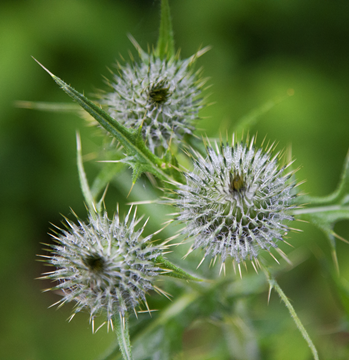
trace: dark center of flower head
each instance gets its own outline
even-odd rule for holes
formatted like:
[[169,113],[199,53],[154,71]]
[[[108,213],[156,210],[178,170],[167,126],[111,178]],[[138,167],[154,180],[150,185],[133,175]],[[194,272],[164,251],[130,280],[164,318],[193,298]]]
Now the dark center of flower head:
[[149,95],[150,98],[154,103],[159,104],[165,103],[168,99],[170,94],[169,91],[169,86],[166,86],[165,80],[155,84],[150,88]]
[[104,268],[105,262],[103,258],[100,255],[96,254],[91,254],[82,259],[83,263],[88,267],[90,271],[95,272],[102,272]]
[[245,184],[243,176],[238,173],[237,174],[234,170],[234,173],[230,173],[230,183],[229,188],[231,193],[238,192],[239,192],[245,188]]

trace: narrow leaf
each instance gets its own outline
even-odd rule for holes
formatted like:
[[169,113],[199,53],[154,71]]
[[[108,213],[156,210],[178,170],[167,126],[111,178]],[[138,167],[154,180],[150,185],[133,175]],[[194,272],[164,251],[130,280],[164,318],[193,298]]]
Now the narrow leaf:
[[168,0],[161,0],[161,18],[159,36],[156,53],[161,59],[165,59],[165,58],[169,59],[175,55],[174,41],[170,11]]
[[114,326],[117,337],[118,343],[124,360],[132,360],[131,345],[129,333],[128,319],[128,315],[126,312],[124,316],[120,313],[114,316],[113,321]]
[[128,163],[133,167],[137,166],[137,170],[143,172],[150,172],[162,180],[168,181],[172,181],[167,164],[163,162],[150,151],[146,146],[143,140],[139,138],[135,132],[124,127],[98,106],[53,74],[42,65],[38,61],[34,59],[53,79],[61,88],[99,123],[103,127],[121,143],[132,159],[133,160]]
[[81,141],[79,133],[76,134],[77,150],[77,161],[78,171],[81,189],[85,200],[88,207],[91,215],[94,216],[96,209],[93,198],[87,179],[83,164],[81,149]]
[[67,103],[60,103],[40,102],[20,101],[16,101],[15,104],[16,107],[35,110],[53,112],[65,112],[78,113],[82,110],[81,109],[77,104]]
[[349,153],[348,153],[345,160],[339,184],[336,190],[331,194],[327,196],[321,197],[303,196],[298,198],[297,201],[300,204],[308,204],[303,208],[294,210],[293,214],[298,216],[302,219],[310,222],[324,232],[330,243],[333,258],[338,268],[336,252],[336,238],[346,241],[346,240],[342,238],[333,231],[334,226],[338,221],[345,220],[349,220]]
[[169,270],[169,272],[166,272],[162,275],[178,278],[183,280],[202,281],[204,280],[195,277],[185,272],[185,271],[171,263],[171,262],[167,260],[161,256],[160,256],[155,259],[155,261],[158,266],[165,270]]

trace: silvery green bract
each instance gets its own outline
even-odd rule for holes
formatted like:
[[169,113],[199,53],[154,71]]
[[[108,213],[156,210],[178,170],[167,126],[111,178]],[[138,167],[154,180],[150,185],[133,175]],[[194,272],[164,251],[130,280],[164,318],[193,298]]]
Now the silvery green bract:
[[265,152],[254,147],[254,138],[249,144],[237,143],[232,146],[222,144],[207,148],[207,158],[197,153],[193,156],[194,170],[185,174],[187,183],[179,187],[178,198],[172,201],[180,210],[176,218],[186,224],[183,232],[187,237],[193,238],[194,242],[189,252],[198,248],[203,248],[205,252],[204,258],[209,255],[221,257],[222,265],[229,256],[238,263],[248,258],[252,260],[256,258],[260,249],[268,249],[272,247],[277,247],[276,242],[283,239],[283,235],[288,232],[288,227],[285,223],[286,220],[294,220],[288,211],[293,208],[292,199],[295,195],[293,191],[295,184],[290,180],[291,174],[284,175],[284,168],[279,168],[277,162],[277,155],[271,158],[271,148]]
[[173,56],[169,58],[160,58],[155,52],[145,53],[132,38],[140,56],[140,61],[134,61],[125,65],[118,64],[118,71],[109,84],[114,91],[102,95],[100,101],[111,116],[127,128],[136,129],[142,127],[143,139],[154,154],[157,149],[167,149],[170,142],[178,144],[185,134],[192,134],[195,128],[195,121],[199,119],[198,111],[204,105],[200,96],[205,80],[200,79],[200,71],[193,73],[193,65],[197,57],[208,49],[204,49],[186,60],[180,60],[178,56]]
[[89,216],[89,223],[79,222],[78,226],[67,219],[67,230],[61,230],[59,234],[53,235],[57,244],[51,246],[52,255],[46,258],[48,263],[56,267],[55,271],[49,272],[43,277],[58,282],[57,286],[49,290],[61,290],[64,296],[58,303],[62,305],[67,302],[75,301],[76,305],[72,316],[84,309],[88,309],[92,323],[96,315],[105,312],[109,323],[118,312],[122,317],[130,309],[134,309],[141,302],[146,303],[145,293],[152,289],[162,292],[153,283],[153,277],[163,271],[155,264],[154,259],[160,255],[165,245],[149,245],[152,235],[144,238],[140,237],[146,224],[136,231],[136,227],[140,220],[136,218],[136,212],[131,216],[130,211],[122,222],[117,213],[111,221],[105,212],[103,215],[95,214]]

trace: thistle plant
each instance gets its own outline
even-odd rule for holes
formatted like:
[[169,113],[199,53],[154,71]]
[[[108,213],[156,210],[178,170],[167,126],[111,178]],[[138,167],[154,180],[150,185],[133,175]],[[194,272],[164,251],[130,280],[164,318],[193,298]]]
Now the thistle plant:
[[204,81],[200,79],[200,72],[193,73],[192,68],[197,57],[201,55],[202,51],[185,60],[180,60],[178,55],[169,57],[161,58],[159,54],[154,51],[149,54],[145,53],[136,42],[132,39],[139,53],[140,61],[134,61],[123,66],[118,62],[118,73],[114,75],[110,85],[112,91],[102,95],[100,101],[111,116],[127,128],[142,128],[142,136],[149,149],[154,153],[157,148],[167,150],[170,142],[178,144],[186,134],[192,135],[195,128],[195,123],[199,118],[198,113],[203,104],[200,96]]
[[205,252],[202,262],[208,254],[214,257],[220,256],[223,266],[228,256],[238,263],[245,260],[257,260],[259,251],[265,249],[276,248],[278,240],[283,240],[283,235],[290,231],[285,221],[291,221],[295,218],[289,212],[295,207],[292,201],[297,194],[293,191],[295,184],[290,178],[292,173],[283,173],[287,166],[279,168],[277,162],[279,153],[272,157],[271,153],[273,144],[265,151],[255,148],[255,138],[248,144],[235,142],[233,137],[232,145],[216,144],[216,149],[209,146],[205,157],[194,151],[193,157],[194,171],[185,173],[186,184],[178,186],[178,198],[173,199],[172,203],[180,209],[176,219],[186,224],[182,232],[188,237],[195,240],[188,253],[198,248],[203,248]]
[[[41,65],[61,88],[111,136],[120,144],[114,159],[108,161],[128,164],[134,170],[129,182],[130,193],[140,189],[139,178],[145,172],[148,188],[147,193],[159,197],[149,202],[171,205],[176,211],[167,222],[181,222],[180,236],[192,243],[187,253],[203,251],[204,255],[199,265],[209,256],[213,263],[219,258],[223,270],[228,260],[237,263],[241,274],[240,264],[250,259],[257,274],[247,274],[245,282],[233,272],[218,274],[213,267],[200,268],[192,275],[187,269],[196,268],[190,256],[182,257],[181,246],[172,246],[173,252],[167,256],[174,239],[179,236],[170,226],[166,237],[153,238],[160,230],[144,237],[145,226],[131,209],[125,217],[118,212],[109,219],[104,203],[108,184],[124,167],[104,167],[93,181],[91,186],[84,169],[80,136],[77,137],[77,162],[81,189],[88,212],[88,220],[66,221],[66,228],[57,230],[54,235],[55,244],[49,245],[49,255],[44,255],[45,262],[56,268],[42,276],[57,283],[51,288],[60,292],[62,297],[56,303],[60,305],[70,302],[76,304],[71,317],[83,310],[88,310],[94,328],[94,318],[100,314],[115,331],[118,339],[104,359],[142,359],[149,358],[171,359],[182,356],[181,347],[185,327],[201,319],[216,325],[225,336],[216,340],[221,353],[209,353],[205,358],[254,360],[261,359],[257,337],[253,337],[253,322],[247,315],[247,298],[263,291],[275,289],[305,340],[315,360],[319,359],[316,349],[290,301],[276,281],[276,274],[290,266],[281,262],[276,268],[267,261],[261,261],[263,251],[267,250],[271,255],[276,251],[289,263],[287,256],[279,247],[285,240],[286,234],[295,229],[289,225],[292,220],[306,220],[321,229],[329,239],[335,266],[338,270],[335,239],[343,239],[332,230],[337,221],[349,218],[347,206],[349,197],[349,157],[345,163],[342,178],[337,190],[330,196],[319,198],[299,194],[291,160],[281,166],[281,153],[275,153],[274,145],[258,146],[255,138],[224,143],[213,139],[203,143],[187,140],[195,135],[199,111],[203,106],[203,79],[193,69],[193,64],[207,49],[200,51],[188,59],[182,61],[175,51],[168,0],[161,0],[160,36],[157,45],[151,52],[146,52],[132,39],[140,58],[119,66],[109,84],[112,90],[101,94],[96,104]],[[170,302],[165,297],[157,298],[157,314],[146,320],[137,319],[139,306],[143,305],[151,312],[145,295],[153,291],[167,296],[169,290],[174,302]],[[159,228],[164,228],[154,214],[149,215]],[[247,129],[250,120],[240,124],[240,128]],[[231,333],[239,346],[231,346]],[[160,277],[163,281],[161,288],[155,284]],[[129,317],[133,327],[127,326]],[[135,201],[143,205],[148,201]]]
[[50,246],[52,255],[46,258],[48,263],[57,269],[47,273],[43,278],[57,282],[56,286],[49,290],[61,290],[64,295],[58,302],[60,306],[67,302],[76,302],[72,318],[79,312],[86,309],[90,312],[90,320],[94,332],[94,318],[101,313],[106,313],[107,324],[113,328],[113,317],[119,313],[121,317],[125,317],[126,311],[131,310],[135,312],[140,302],[147,304],[145,295],[147,291],[154,290],[161,293],[160,289],[153,284],[154,278],[163,272],[156,264],[156,260],[166,248],[165,244],[151,245],[150,241],[153,235],[141,238],[146,222],[140,229],[135,230],[141,219],[136,219],[136,210],[131,217],[131,208],[125,219],[121,220],[118,212],[111,221],[106,214],[90,214],[88,224],[80,221],[78,225],[66,219],[67,230],[62,230],[53,236],[57,244]]

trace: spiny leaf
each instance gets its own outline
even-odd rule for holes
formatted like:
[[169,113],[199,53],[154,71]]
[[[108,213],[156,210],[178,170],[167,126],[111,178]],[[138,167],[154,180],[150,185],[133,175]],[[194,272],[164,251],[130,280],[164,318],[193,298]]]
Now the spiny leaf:
[[338,221],[345,220],[349,220],[349,153],[348,153],[345,160],[340,182],[336,190],[331,194],[327,196],[321,197],[302,196],[297,199],[298,204],[308,204],[304,209],[298,209],[293,211],[293,215],[298,215],[300,218],[308,221],[323,231],[329,240],[332,251],[332,254],[337,267],[336,245],[335,238],[345,241],[347,241],[342,238],[333,231],[334,226]]
[[168,0],[161,0],[161,18],[159,36],[156,53],[162,60],[166,58],[169,59],[175,55],[174,40],[172,26],[170,11]]
[[137,175],[143,172],[150,172],[159,178],[159,179],[172,182],[173,181],[169,173],[168,164],[165,163],[151,152],[146,146],[143,140],[138,135],[138,131],[132,131],[123,126],[98,106],[53,74],[42,65],[38,61],[34,59],[53,79],[62,89],[86,111],[106,130],[112,135],[121,143],[132,160],[129,163],[132,167],[137,169]]
[[173,277],[178,278],[183,280],[202,281],[204,280],[192,276],[180,268],[176,266],[161,256],[160,256],[155,259],[155,261],[158,265],[160,267],[165,270],[170,270],[170,271],[163,274],[164,275]]

